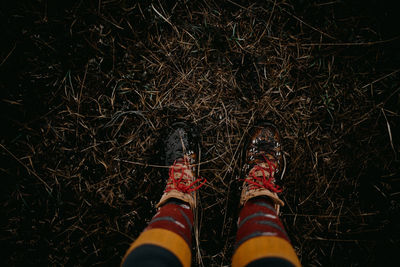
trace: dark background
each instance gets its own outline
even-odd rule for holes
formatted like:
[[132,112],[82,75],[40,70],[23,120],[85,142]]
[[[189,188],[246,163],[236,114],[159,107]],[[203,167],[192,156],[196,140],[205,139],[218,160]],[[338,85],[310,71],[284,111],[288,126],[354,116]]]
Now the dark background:
[[257,119],[267,119],[277,124],[282,133],[287,161],[283,198],[286,204],[282,211],[282,220],[304,266],[373,266],[394,263],[399,250],[400,230],[399,152],[400,142],[400,39],[398,10],[395,1],[133,1],[1,1],[0,103],[1,129],[1,241],[3,265],[118,265],[127,248],[151,219],[164,186],[162,168],[145,164],[159,165],[158,140],[162,139],[162,129],[177,117],[197,123],[202,135],[201,175],[210,181],[201,191],[201,209],[199,214],[201,263],[194,252],[193,265],[216,266],[229,265],[235,236],[240,176],[240,157],[244,134]]

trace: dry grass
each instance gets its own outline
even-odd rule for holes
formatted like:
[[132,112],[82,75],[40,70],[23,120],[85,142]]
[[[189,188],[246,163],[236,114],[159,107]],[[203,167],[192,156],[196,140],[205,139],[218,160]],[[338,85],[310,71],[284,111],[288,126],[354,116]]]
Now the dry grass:
[[159,162],[158,140],[162,137],[160,130],[176,117],[196,122],[201,130],[202,142],[200,173],[210,181],[201,191],[202,209],[199,213],[201,262],[195,257],[194,264],[202,266],[220,266],[229,264],[236,230],[238,183],[243,136],[257,119],[269,119],[281,128],[287,161],[283,198],[287,204],[283,210],[282,218],[303,265],[376,265],[380,257],[389,257],[399,244],[399,220],[394,216],[400,212],[399,189],[400,106],[399,99],[399,54],[393,49],[399,46],[399,34],[387,28],[390,17],[382,18],[379,8],[371,15],[372,2],[362,7],[338,2],[295,4],[284,1],[263,1],[252,3],[231,1],[221,4],[212,1],[135,4],[111,0],[90,4],[84,1],[59,7],[47,2],[11,4],[5,8],[4,35],[8,41],[1,53],[3,134],[0,148],[2,159],[2,245],[8,256],[2,259],[9,265],[31,264],[50,265],[117,265],[130,242],[140,233],[154,213],[154,206],[161,194],[163,169]]

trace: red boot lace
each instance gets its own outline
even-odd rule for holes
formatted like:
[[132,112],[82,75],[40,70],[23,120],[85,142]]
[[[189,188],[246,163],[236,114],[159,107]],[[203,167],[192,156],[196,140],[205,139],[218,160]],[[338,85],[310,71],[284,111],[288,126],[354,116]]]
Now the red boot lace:
[[[259,165],[255,165],[252,169],[249,174],[249,178],[246,178],[244,181],[251,185],[248,189],[255,189],[264,188],[270,190],[271,192],[278,193],[282,192],[282,190],[279,185],[275,185],[275,181],[274,174],[276,170],[277,166],[276,164],[272,162],[264,155],[262,155],[264,159],[268,166],[269,167],[263,167]],[[262,176],[256,175],[257,170],[261,172]],[[269,175],[268,179],[266,173],[267,171]]]
[[[177,190],[184,193],[189,193],[197,190],[204,185],[207,181],[205,178],[199,178],[187,185],[187,180],[192,178],[185,173],[185,170],[190,167],[187,167],[190,165],[186,157],[185,159],[176,160],[169,170],[169,177],[165,192],[168,192],[172,190]],[[176,178],[175,179],[175,175],[176,171],[180,172],[180,177]],[[178,162],[182,166],[177,166]],[[194,185],[199,184],[196,186]]]

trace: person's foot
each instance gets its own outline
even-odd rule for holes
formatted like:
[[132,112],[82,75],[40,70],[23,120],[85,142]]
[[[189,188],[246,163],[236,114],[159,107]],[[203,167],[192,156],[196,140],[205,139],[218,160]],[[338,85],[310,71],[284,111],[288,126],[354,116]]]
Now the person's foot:
[[251,198],[264,196],[269,198],[275,203],[275,208],[279,213],[279,207],[284,205],[283,201],[277,195],[283,190],[276,184],[276,180],[281,174],[281,168],[283,156],[279,132],[273,124],[265,122],[254,127],[250,133],[244,152],[244,165],[243,169],[246,176],[244,180],[240,201],[240,204],[243,205]]
[[166,187],[160,201],[157,205],[158,208],[169,200],[176,199],[188,203],[192,209],[195,209],[197,205],[197,189],[204,185],[206,181],[205,179],[196,179],[196,170],[197,156],[199,145],[199,139],[194,127],[184,122],[176,122],[169,127],[168,132],[164,140],[165,165],[169,166],[169,170]]

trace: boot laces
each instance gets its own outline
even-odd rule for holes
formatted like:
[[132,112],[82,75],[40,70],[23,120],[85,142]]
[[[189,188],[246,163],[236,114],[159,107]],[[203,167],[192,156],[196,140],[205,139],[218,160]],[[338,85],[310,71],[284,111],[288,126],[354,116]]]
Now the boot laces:
[[[188,175],[186,171],[191,168],[188,160],[185,156],[183,159],[174,160],[174,164],[170,167],[169,172],[169,176],[165,192],[168,192],[172,190],[176,190],[183,193],[190,193],[197,190],[204,185],[208,181],[204,178],[199,178],[192,181],[192,176]],[[176,177],[178,172],[180,175]]]
[[267,189],[274,193],[278,193],[282,192],[281,186],[275,185],[275,180],[274,175],[277,168],[277,164],[271,161],[264,155],[262,155],[265,163],[267,163],[268,167],[262,167],[259,163],[252,168],[250,172],[248,177],[244,181],[250,185],[248,190],[259,189]]

